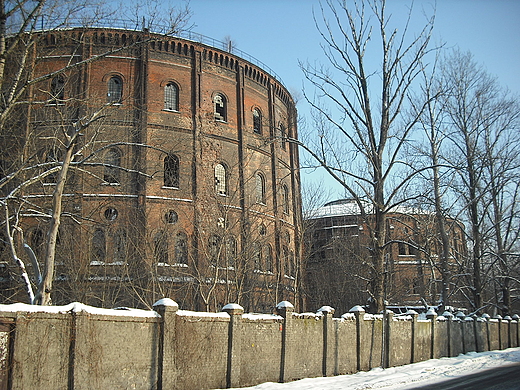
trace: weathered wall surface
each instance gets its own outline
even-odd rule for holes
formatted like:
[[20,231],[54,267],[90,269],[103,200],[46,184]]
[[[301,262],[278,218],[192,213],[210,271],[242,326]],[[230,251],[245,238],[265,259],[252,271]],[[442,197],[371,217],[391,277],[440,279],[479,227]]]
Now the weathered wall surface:
[[475,318],[429,313],[427,320],[419,319],[415,311],[399,317],[388,311],[385,315],[368,315],[358,306],[340,318],[332,318],[335,309],[325,306],[317,313],[297,314],[289,302],[279,303],[276,314],[244,314],[242,308],[235,304],[226,305],[221,313],[206,313],[178,310],[178,305],[168,298],[156,302],[155,311],[99,309],[76,303],[57,307],[39,307],[20,304],[0,306],[0,389],[72,389],[76,390],[107,389],[207,389],[248,386],[264,382],[288,381],[305,377],[328,376],[355,372],[381,366],[388,367],[445,356],[455,356],[460,353],[517,347],[519,343],[519,317],[501,319]]

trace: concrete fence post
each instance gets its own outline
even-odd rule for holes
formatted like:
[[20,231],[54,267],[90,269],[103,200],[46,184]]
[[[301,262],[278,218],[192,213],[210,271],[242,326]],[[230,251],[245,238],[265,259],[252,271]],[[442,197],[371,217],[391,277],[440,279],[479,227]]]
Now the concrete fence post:
[[512,324],[512,317],[508,315],[504,317],[505,318],[503,319],[508,321],[507,341],[507,347],[510,348],[512,347],[512,328],[511,330]]
[[417,335],[417,325],[418,313],[414,310],[408,310],[406,313],[412,317],[411,328],[411,350],[410,363],[414,363],[416,360],[416,349],[415,347],[417,343],[416,339]]
[[153,305],[153,309],[162,317],[159,327],[158,363],[157,384],[158,390],[175,388],[176,374],[176,369],[175,362],[176,358],[175,341],[175,330],[176,314],[179,308],[178,304],[170,298],[164,298],[159,300]]
[[520,346],[519,332],[520,322],[520,316],[516,314],[514,314],[512,318],[516,322],[513,336],[513,340],[514,340],[516,344],[515,346],[518,347]]
[[447,311],[446,310],[443,314],[443,315],[447,320],[447,324],[448,352],[448,357],[452,357],[453,344],[452,337],[452,328],[454,315],[451,313]]
[[356,305],[348,311],[354,314],[356,321],[356,371],[361,371],[361,341],[362,321],[364,321],[364,317],[365,311],[363,307]]
[[334,362],[332,362],[334,354],[333,348],[331,348],[333,331],[332,326],[332,317],[335,311],[335,309],[329,306],[323,306],[317,311],[323,314],[323,347],[322,370],[322,375],[325,377],[334,375]]
[[240,386],[240,347],[241,343],[240,336],[241,334],[240,327],[244,310],[242,306],[232,303],[224,306],[222,310],[223,311],[229,314],[230,318],[228,334],[228,344],[227,367],[226,384],[228,388]]
[[292,319],[292,315],[294,311],[294,306],[290,302],[286,301],[282,301],[276,306],[276,310],[277,314],[284,318],[282,330],[282,343],[281,352],[280,369],[280,373],[279,382],[284,383],[288,378],[288,360],[290,354],[289,347],[289,337],[291,330]]
[[504,336],[502,332],[502,319],[503,319],[501,315],[498,314],[493,318],[498,320],[498,348],[499,350],[502,349],[502,341]]
[[392,327],[394,312],[390,310],[385,310],[383,317],[383,337],[382,344],[383,348],[382,359],[382,364],[383,368],[387,368],[391,367],[392,362],[390,349],[391,347]]
[[430,308],[426,314],[426,318],[431,321],[430,322],[430,359],[434,359],[436,355],[435,352],[436,336],[435,338],[436,330],[437,314],[433,308]]
[[465,331],[464,326],[465,328],[465,317],[466,317],[464,313],[460,311],[458,311],[455,316],[460,325],[462,342],[462,352],[463,354],[467,353],[467,347]]

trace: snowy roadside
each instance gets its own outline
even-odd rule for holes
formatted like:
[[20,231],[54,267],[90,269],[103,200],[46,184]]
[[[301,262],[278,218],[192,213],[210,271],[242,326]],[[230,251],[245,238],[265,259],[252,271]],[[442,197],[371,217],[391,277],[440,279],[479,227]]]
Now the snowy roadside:
[[270,382],[242,389],[270,390],[314,390],[319,389],[333,390],[392,389],[409,389],[414,387],[436,383],[496,367],[520,362],[520,348],[511,348],[506,350],[477,353],[471,352],[457,357],[449,358],[434,359],[409,365],[385,369],[377,368],[367,372],[360,372],[356,374],[322,378],[309,378],[283,384]]

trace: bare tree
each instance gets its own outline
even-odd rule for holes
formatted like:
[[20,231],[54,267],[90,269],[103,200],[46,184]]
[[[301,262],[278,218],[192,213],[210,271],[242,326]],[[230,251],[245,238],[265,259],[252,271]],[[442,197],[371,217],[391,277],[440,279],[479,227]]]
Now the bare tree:
[[453,187],[461,202],[460,206],[467,217],[470,243],[471,295],[468,299],[474,310],[481,310],[486,304],[485,291],[491,280],[485,277],[490,265],[488,253],[491,250],[499,264],[505,264],[505,256],[516,241],[516,235],[509,231],[512,222],[516,216],[516,184],[518,180],[518,163],[515,150],[518,146],[517,132],[519,111],[517,100],[510,97],[482,67],[476,64],[470,53],[463,53],[456,50],[445,60],[442,74],[448,91],[445,97],[445,107],[449,120],[452,152],[444,154],[456,169],[457,179]]
[[[390,19],[386,12],[386,2],[374,0],[354,2],[328,0],[321,6],[319,18],[315,16],[316,25],[323,40],[322,49],[331,69],[320,65],[300,64],[306,78],[316,90],[316,100],[307,94],[306,98],[318,114],[316,143],[303,145],[325,170],[344,187],[349,196],[357,199],[361,214],[370,230],[370,247],[372,263],[371,290],[373,311],[383,310],[384,299],[384,264],[387,245],[386,215],[397,203],[405,201],[404,190],[418,172],[401,159],[403,150],[424,107],[424,102],[414,118],[402,115],[406,105],[408,95],[423,67],[424,59],[431,50],[429,46],[433,23],[433,17],[426,20],[424,28],[413,38],[408,38],[408,29],[412,13],[410,9],[402,34],[390,27]],[[369,57],[370,52],[376,59]]]

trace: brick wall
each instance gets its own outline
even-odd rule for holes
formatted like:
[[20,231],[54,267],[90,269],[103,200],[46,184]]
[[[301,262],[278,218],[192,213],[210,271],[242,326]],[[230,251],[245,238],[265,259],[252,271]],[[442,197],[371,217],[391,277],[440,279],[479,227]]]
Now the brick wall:
[[519,346],[519,319],[494,319],[428,315],[428,319],[419,319],[417,313],[411,312],[403,316],[396,316],[389,310],[386,315],[367,315],[362,308],[356,307],[340,318],[333,318],[334,309],[325,306],[317,313],[295,313],[292,305],[284,300],[276,309],[277,314],[243,314],[243,309],[237,304],[226,305],[221,313],[207,313],[178,310],[178,305],[170,299],[162,299],[155,304],[153,311],[132,309],[122,310],[99,309],[76,303],[67,306],[41,307],[20,304],[0,305],[0,367],[1,389],[34,389],[38,388],[67,389],[207,389],[249,386],[264,382],[284,382],[301,378],[345,374],[380,366],[387,367],[462,353]]

